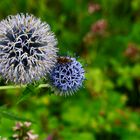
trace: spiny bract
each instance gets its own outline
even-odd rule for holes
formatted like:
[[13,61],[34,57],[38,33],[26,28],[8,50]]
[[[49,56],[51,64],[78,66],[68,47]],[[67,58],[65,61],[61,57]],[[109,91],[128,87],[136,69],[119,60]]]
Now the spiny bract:
[[50,71],[55,64],[56,62],[57,54],[56,54],[58,50],[56,47],[57,43],[57,41],[54,35],[50,30],[50,26],[45,22],[41,22],[41,20],[37,18],[32,15],[26,14],[27,15],[21,14],[16,14],[18,15],[6,17],[8,18],[6,19],[1,21],[0,24],[0,72],[2,75],[2,77],[9,81],[9,80],[17,84],[26,84],[31,82],[35,80],[38,80],[45,75],[50,72]]
[[85,74],[84,70],[82,66],[75,58],[67,57],[59,57],[57,63],[50,74],[50,82],[52,89],[53,90],[55,94],[67,96],[67,95],[71,95],[81,87],[85,78]]

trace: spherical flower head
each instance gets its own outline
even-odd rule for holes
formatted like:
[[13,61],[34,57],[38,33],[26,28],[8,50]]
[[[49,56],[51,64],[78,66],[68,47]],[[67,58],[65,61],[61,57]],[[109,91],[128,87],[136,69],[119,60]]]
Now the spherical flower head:
[[59,57],[56,66],[55,66],[50,74],[50,76],[51,86],[54,91],[55,94],[67,96],[67,95],[71,95],[81,87],[85,78],[84,72],[85,73],[83,68],[81,64],[74,58],[68,57]]
[[42,77],[46,75],[46,73],[49,73],[52,68],[55,64],[57,59],[57,54],[56,54],[58,50],[56,47],[57,43],[57,41],[53,33],[51,32],[50,27],[46,22],[41,22],[41,20],[31,15],[18,14],[14,16],[10,16],[6,19],[1,21],[0,24],[0,72],[3,77],[4,78],[8,81],[12,81],[16,84],[25,84],[33,82],[34,80],[38,80]]

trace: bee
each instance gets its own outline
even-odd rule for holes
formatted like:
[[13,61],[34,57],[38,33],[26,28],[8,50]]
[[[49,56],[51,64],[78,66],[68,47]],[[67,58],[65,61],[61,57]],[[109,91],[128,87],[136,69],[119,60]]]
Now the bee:
[[59,63],[63,64],[72,62],[73,61],[69,58],[60,56],[60,57],[57,58],[58,63]]

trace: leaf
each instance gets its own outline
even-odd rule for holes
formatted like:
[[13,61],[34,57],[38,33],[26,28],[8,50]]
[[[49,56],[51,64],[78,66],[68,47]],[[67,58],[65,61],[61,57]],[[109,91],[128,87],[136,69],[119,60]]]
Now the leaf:
[[20,117],[15,114],[11,112],[9,112],[9,110],[4,109],[6,108],[0,107],[0,116],[11,120],[22,121],[26,121],[33,122],[35,121],[29,120],[30,119]]
[[37,85],[29,84],[31,85],[27,85],[27,86],[24,91],[23,91],[21,96],[19,98],[16,104],[18,104],[23,101],[25,100],[36,93],[36,90],[38,86],[38,83]]

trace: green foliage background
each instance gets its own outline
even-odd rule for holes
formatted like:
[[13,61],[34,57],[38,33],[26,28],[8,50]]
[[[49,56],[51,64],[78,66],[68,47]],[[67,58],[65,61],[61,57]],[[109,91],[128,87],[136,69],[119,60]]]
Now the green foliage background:
[[[85,87],[78,91],[74,96],[65,98],[49,94],[49,90],[44,88],[39,90],[31,90],[31,95],[23,101],[18,104],[16,103],[23,92],[23,89],[14,90],[0,90],[0,115],[1,119],[0,126],[0,136],[7,137],[12,134],[12,127],[15,123],[16,120],[21,120],[17,117],[25,118],[33,121],[33,127],[32,127],[39,136],[39,140],[45,140],[49,135],[53,135],[53,140],[133,140],[140,140],[140,56],[140,0],[55,0],[0,0],[0,19],[6,18],[9,15],[14,15],[18,13],[31,13],[45,21],[47,21],[51,26],[51,28],[55,33],[59,43],[58,46],[60,49],[60,54],[66,55],[68,51],[74,56],[74,53],[79,56],[83,64],[87,63],[86,72],[86,80],[84,85]],[[106,22],[106,26],[101,33],[95,32],[92,28],[96,23],[102,19]],[[93,7],[93,3],[98,3],[101,9],[94,12],[89,12],[89,6]],[[5,85],[4,81],[1,79],[1,86]]]

